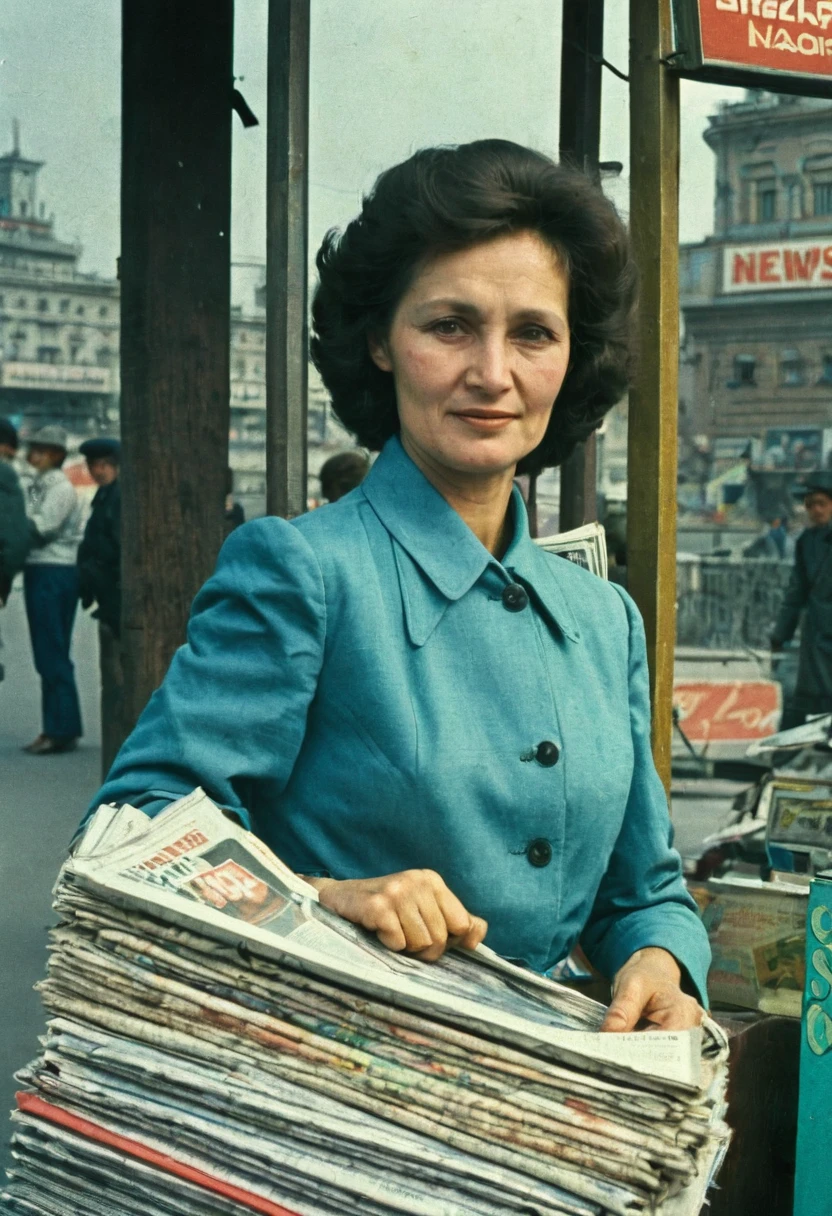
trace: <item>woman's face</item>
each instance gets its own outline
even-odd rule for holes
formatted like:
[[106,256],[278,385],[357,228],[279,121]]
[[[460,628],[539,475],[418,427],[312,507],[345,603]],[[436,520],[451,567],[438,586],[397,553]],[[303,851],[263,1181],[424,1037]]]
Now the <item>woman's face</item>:
[[419,461],[464,474],[489,476],[509,471],[541,442],[568,367],[570,348],[568,317],[569,281],[557,255],[536,233],[519,231],[460,251],[437,256],[425,264],[400,300],[385,340],[371,341],[370,352],[377,365],[394,376],[402,440],[406,449]]

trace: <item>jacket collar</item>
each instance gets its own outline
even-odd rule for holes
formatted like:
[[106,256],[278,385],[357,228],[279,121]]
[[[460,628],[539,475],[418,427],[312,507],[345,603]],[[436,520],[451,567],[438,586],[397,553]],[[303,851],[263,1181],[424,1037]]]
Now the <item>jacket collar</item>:
[[407,455],[397,436],[389,439],[361,487],[376,516],[432,586],[428,588],[409,572],[409,563],[397,560],[409,630],[414,643],[422,646],[449,604],[467,594],[489,566],[498,572],[504,584],[517,580],[522,582],[557,628],[574,641],[580,637],[557,574],[560,560],[547,555],[529,536],[527,511],[519,490],[515,487],[512,494],[514,533],[501,563],[497,561]]

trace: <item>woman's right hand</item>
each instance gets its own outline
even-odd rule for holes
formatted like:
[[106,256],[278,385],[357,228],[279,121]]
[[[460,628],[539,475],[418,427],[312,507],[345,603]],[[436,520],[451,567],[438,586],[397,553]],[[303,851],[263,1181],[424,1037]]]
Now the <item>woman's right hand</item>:
[[469,913],[436,872],[422,869],[414,869],[372,879],[338,881],[330,878],[305,879],[318,890],[321,904],[348,920],[376,933],[380,941],[392,951],[407,951],[426,961],[436,961],[450,947],[473,949],[483,941],[487,931],[487,922]]

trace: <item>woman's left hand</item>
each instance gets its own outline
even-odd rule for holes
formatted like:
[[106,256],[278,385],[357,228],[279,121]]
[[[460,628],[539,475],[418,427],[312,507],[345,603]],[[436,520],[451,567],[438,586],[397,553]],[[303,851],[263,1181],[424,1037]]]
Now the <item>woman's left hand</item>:
[[673,956],[663,948],[649,947],[635,952],[618,972],[613,983],[613,997],[601,1029],[608,1032],[626,1032],[638,1029],[658,1029],[667,1031],[687,1029],[700,1024],[705,1012],[694,998],[685,994],[680,987],[681,969]]

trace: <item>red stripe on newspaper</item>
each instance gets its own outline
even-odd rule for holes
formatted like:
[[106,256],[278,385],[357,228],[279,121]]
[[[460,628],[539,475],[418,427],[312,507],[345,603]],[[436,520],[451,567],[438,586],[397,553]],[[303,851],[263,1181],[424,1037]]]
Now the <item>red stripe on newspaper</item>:
[[22,1112],[45,1119],[62,1126],[82,1136],[138,1159],[203,1188],[219,1194],[266,1216],[298,1216],[298,1214],[244,1189],[225,1182],[132,1139],[121,1135],[54,1105],[35,1094],[19,1091],[16,1095],[17,1106]]

